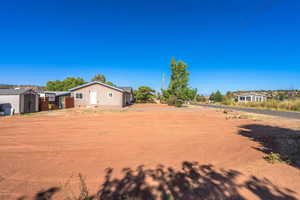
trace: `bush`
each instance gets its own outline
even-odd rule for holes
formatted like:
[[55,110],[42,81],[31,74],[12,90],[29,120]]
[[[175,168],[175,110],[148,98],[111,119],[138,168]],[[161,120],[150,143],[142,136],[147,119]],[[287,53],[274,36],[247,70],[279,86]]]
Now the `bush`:
[[175,104],[176,107],[182,107],[183,103],[181,100],[177,100]]
[[272,153],[274,152],[271,153],[264,157],[265,160],[272,164],[283,162],[279,153]]

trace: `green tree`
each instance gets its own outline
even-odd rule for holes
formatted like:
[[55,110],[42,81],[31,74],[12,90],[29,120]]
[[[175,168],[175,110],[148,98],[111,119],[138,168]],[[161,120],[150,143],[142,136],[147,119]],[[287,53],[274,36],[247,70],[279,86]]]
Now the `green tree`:
[[59,80],[54,80],[56,81],[48,81],[45,88],[46,91],[63,91],[63,82]]
[[106,83],[106,77],[102,74],[99,74],[95,75],[92,79],[92,81],[97,81],[101,82]]
[[137,103],[153,103],[154,101],[155,94],[155,90],[154,90],[151,88],[147,86],[142,86],[137,89],[139,90],[134,91],[134,93],[135,99]]
[[194,89],[188,89],[187,94],[187,95],[186,99],[194,101],[196,101],[197,95],[197,89],[196,88]]
[[105,84],[112,86],[117,86],[110,81],[108,81],[104,83],[107,83]]
[[195,99],[197,95],[197,90],[195,89],[191,89],[188,84],[189,80],[189,73],[187,70],[188,66],[182,61],[178,61],[178,63],[173,57],[171,60],[171,75],[170,79],[169,88],[166,90],[162,90],[162,98],[163,102],[167,102],[171,106],[173,101],[176,105],[180,105],[181,104],[185,101],[191,100],[195,100]]
[[188,79],[189,73],[187,69],[188,66],[182,61],[176,62],[176,61],[173,57],[171,60],[171,75],[169,87],[169,92],[172,96],[176,96],[178,98],[176,99],[184,100],[182,101],[187,100],[188,86],[189,77]]
[[214,93],[213,97],[213,101],[217,102],[221,102],[225,99],[224,98],[220,91],[219,90],[215,93]]
[[48,81],[46,85],[45,90],[50,91],[66,91],[72,88],[76,87],[85,83],[84,79],[77,77],[79,78],[73,77],[68,77],[62,81],[58,80],[54,81]]
[[85,84],[85,83],[84,79],[78,77],[78,78],[73,77],[69,77],[63,80],[63,90],[66,91],[72,88],[76,87],[80,85]]

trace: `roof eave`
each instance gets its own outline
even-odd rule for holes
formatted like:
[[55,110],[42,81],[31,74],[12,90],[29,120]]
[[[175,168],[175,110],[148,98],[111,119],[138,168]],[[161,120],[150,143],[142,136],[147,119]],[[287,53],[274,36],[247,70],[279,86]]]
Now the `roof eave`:
[[108,87],[112,89],[114,89],[121,92],[125,92],[125,90],[118,88],[115,87],[98,81],[95,81],[91,82],[75,87],[68,90],[71,92],[81,88],[89,86],[94,84],[98,84]]

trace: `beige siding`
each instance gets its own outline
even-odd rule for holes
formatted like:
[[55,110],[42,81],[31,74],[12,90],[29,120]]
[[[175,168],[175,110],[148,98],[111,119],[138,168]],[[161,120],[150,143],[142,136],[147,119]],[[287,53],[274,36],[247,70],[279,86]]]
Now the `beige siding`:
[[[123,99],[123,93],[114,89],[98,84],[95,84],[88,86],[72,91],[72,96],[74,96],[75,101],[75,105],[76,107],[81,106],[88,106],[92,105],[101,106],[124,106],[125,101]],[[92,91],[96,93],[96,104],[91,104],[91,95]],[[80,99],[76,98],[76,93],[81,93],[82,95],[82,99]],[[112,96],[110,97],[109,95],[111,92]]]

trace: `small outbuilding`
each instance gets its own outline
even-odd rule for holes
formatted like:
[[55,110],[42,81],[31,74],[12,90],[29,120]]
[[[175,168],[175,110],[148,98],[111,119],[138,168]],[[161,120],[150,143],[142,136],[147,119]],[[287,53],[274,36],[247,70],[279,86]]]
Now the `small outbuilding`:
[[0,89],[0,113],[3,115],[10,115],[23,113],[27,113],[38,112],[39,106],[39,96],[36,92],[31,89],[20,88],[16,88],[14,89]]
[[262,94],[250,93],[245,93],[247,94],[242,94],[237,96],[237,101],[240,102],[263,102],[267,101],[267,96]]

